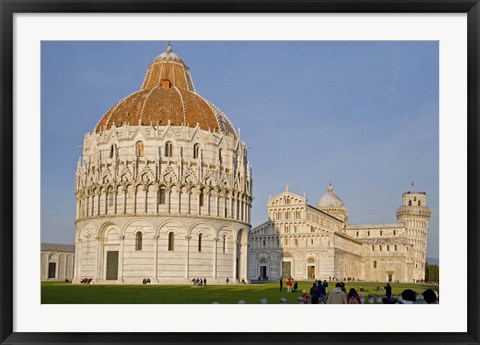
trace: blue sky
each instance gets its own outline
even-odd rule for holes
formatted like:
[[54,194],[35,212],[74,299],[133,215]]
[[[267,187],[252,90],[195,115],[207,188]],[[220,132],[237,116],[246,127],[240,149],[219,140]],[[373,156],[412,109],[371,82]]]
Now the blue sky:
[[[251,225],[255,226],[267,220],[266,204],[270,195],[274,196],[282,192],[288,183],[289,190],[300,195],[306,194],[310,204],[315,205],[325,192],[330,181],[348,208],[350,223],[395,223],[395,209],[401,205],[403,192],[413,189],[427,193],[427,204],[432,210],[426,256],[438,258],[439,150],[438,42],[360,42],[292,41],[172,41],[173,49],[190,68],[197,92],[223,110],[235,127],[241,129],[241,138],[250,147],[249,159],[253,167],[254,197]],[[53,42],[42,42],[41,113],[41,215],[41,238],[43,242],[74,243],[75,202],[74,193],[75,171],[85,133],[90,132],[108,109],[126,96],[140,88],[148,66],[156,56],[166,50],[166,42],[143,41],[129,42]]]

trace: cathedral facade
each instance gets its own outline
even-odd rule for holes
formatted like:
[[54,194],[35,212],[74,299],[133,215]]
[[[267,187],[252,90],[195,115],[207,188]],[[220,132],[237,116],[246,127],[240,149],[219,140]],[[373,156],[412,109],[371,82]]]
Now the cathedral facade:
[[169,45],[166,51],[155,58],[148,68],[141,89],[126,97],[105,113],[92,132],[85,135],[82,154],[77,166],[75,191],[76,201],[75,272],[74,284],[87,277],[99,283],[140,283],[147,278],[153,283],[186,283],[197,277],[207,278],[209,284],[224,283],[227,278],[233,283],[247,279],[247,251],[252,195],[252,171],[247,159],[247,147],[223,112],[196,92],[188,67]]
[[329,184],[326,194],[322,196],[316,206],[309,205],[306,197],[297,195],[287,190],[268,201],[268,221],[251,230],[249,242],[249,264],[248,275],[250,279],[271,280],[291,277],[297,280],[344,280],[418,282],[425,279],[425,269],[428,222],[432,213],[426,205],[426,192],[407,192],[403,194],[403,202],[396,212],[398,222],[391,224],[369,224],[353,225],[348,223],[348,209],[343,202],[334,192],[333,186]]

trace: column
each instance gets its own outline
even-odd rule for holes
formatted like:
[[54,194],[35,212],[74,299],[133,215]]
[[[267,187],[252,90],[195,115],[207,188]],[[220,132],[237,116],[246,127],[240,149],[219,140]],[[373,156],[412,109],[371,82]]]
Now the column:
[[208,203],[207,215],[211,216],[210,215],[211,213],[210,209],[211,205],[211,196],[212,196],[209,190],[208,192],[208,196],[207,205]]
[[171,199],[171,189],[170,187],[165,189],[166,206],[167,213],[170,213],[171,211],[170,207]]
[[182,188],[179,186],[180,187],[178,191],[178,196],[177,213],[180,214],[181,212],[181,202]]
[[[154,245],[154,265],[153,274],[153,278],[158,284],[158,275],[157,277],[158,271],[158,240],[159,236],[158,235],[154,235],[153,238],[155,242]],[[158,193],[157,194],[158,196]]]
[[96,236],[98,237],[95,237],[97,245],[97,262],[95,276],[96,281],[101,280],[103,280],[103,277],[101,277],[102,273],[102,270],[101,270],[103,263],[103,257],[102,253],[103,249],[101,237],[100,236]]
[[[248,250],[248,242],[245,242],[243,246],[242,254],[242,258],[241,259],[243,262],[242,266],[241,279],[245,279],[245,282],[247,282],[248,278],[247,270],[248,262],[247,254]],[[270,266],[269,269],[271,269]]]
[[220,238],[216,237],[213,239],[214,243],[214,248],[213,255],[214,253],[213,262],[213,273],[212,277],[215,279],[217,276],[217,260],[218,242],[219,239]]
[[123,283],[124,282],[123,275],[123,269],[124,251],[124,241],[125,237],[124,235],[120,235],[120,245],[119,254],[118,280],[119,281]]
[[78,278],[80,278],[80,271],[79,267],[81,259],[81,255],[82,247],[81,239],[77,239],[76,242],[75,252],[74,265],[74,269],[73,276],[76,283]]
[[233,282],[235,282],[236,276],[237,264],[237,245],[238,241],[236,240],[233,241],[234,246],[233,255],[233,272],[232,279],[229,279]]
[[191,238],[191,236],[185,236],[186,241],[186,250],[185,267],[185,278],[188,279],[189,277],[189,241]]

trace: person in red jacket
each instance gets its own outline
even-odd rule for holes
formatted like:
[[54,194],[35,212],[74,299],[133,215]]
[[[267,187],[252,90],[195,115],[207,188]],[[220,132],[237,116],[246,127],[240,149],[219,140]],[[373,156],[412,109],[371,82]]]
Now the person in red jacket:
[[292,282],[290,278],[289,278],[286,283],[287,287],[287,292],[291,292],[292,290]]
[[361,302],[360,298],[358,294],[354,288],[352,288],[349,290],[349,294],[347,296],[347,303],[350,304],[361,304]]

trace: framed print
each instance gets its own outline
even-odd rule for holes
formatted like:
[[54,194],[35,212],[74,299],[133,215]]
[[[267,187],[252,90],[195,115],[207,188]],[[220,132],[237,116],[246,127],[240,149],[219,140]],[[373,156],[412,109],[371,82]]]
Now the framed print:
[[[174,2],[39,2],[29,3],[2,1],[1,78],[2,82],[1,279],[1,343],[194,343],[198,342],[387,343],[478,343],[478,162],[479,2],[411,2],[315,1],[310,3]],[[338,303],[363,306],[331,306]]]

